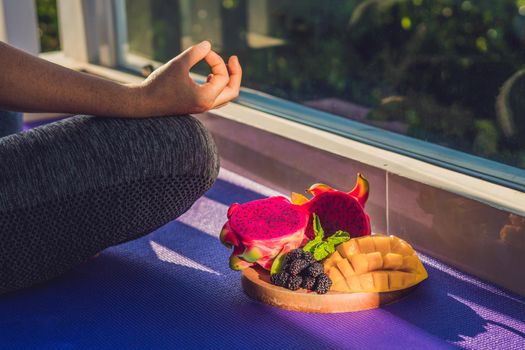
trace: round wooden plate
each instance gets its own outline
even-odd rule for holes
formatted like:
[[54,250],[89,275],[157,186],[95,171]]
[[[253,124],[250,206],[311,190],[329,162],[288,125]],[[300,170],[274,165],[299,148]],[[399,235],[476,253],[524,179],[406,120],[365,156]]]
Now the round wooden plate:
[[372,309],[397,301],[412,291],[416,286],[402,290],[389,292],[352,293],[332,292],[322,295],[303,289],[293,291],[271,284],[269,272],[258,267],[250,267],[242,271],[241,283],[244,291],[249,297],[262,302],[285,309],[304,312],[333,313],[352,312]]

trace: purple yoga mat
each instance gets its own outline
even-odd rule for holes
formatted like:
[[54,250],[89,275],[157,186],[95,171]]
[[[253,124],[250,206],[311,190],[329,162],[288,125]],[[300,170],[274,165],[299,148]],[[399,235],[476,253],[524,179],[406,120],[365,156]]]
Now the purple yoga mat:
[[436,260],[421,256],[430,277],[405,299],[380,309],[347,314],[309,314],[282,310],[252,301],[241,290],[239,273],[229,270],[227,263],[230,252],[219,243],[218,233],[225,220],[227,207],[233,202],[244,202],[275,193],[264,187],[223,169],[220,177],[212,189],[179,219],[142,238],[104,251],[101,256],[86,263],[58,279],[31,289],[0,297],[0,343],[3,348],[72,349],[388,349],[432,349],[460,347],[482,349],[525,349],[525,299],[450,268]]

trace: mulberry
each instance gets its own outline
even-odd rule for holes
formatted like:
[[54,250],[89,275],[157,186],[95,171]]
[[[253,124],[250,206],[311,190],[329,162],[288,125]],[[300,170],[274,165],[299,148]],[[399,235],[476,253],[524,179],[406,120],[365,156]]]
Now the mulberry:
[[287,271],[292,275],[299,275],[309,264],[306,260],[300,259],[296,260],[291,261],[287,268]]
[[324,272],[317,277],[316,282],[314,289],[318,294],[323,294],[327,293],[330,288],[332,284],[332,282],[330,278]]
[[287,282],[287,281],[290,276],[287,272],[283,271],[280,272],[275,274],[271,276],[271,282],[275,285],[280,286],[284,286]]
[[291,251],[287,254],[287,261],[290,262],[295,260],[302,259],[304,251],[300,248],[298,248]]
[[314,286],[315,286],[316,280],[314,277],[306,276],[307,277],[303,277],[303,279],[301,287],[306,289],[309,290],[313,290]]
[[316,262],[311,264],[303,271],[303,275],[308,276],[314,277],[315,278],[317,277],[324,272],[324,269],[323,264]]
[[293,275],[289,277],[286,285],[284,286],[287,288],[293,291],[294,291],[300,288],[303,280],[301,276]]

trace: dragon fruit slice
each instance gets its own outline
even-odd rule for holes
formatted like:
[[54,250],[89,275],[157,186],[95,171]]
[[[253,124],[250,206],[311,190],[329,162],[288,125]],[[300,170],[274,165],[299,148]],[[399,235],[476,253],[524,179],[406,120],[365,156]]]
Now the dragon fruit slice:
[[[306,191],[313,195],[313,198],[309,200],[304,196],[296,193],[292,193],[292,203],[300,205],[311,213],[317,213],[325,231],[327,237],[339,230],[347,231],[352,238],[371,234],[370,220],[364,209],[369,193],[369,183],[363,175],[358,174],[356,184],[353,190],[348,193],[336,190],[329,186],[324,184],[314,184]],[[305,233],[308,239],[313,239],[315,235],[313,228],[313,214],[309,219]]]
[[221,231],[220,236],[221,242],[229,248],[234,247],[233,253],[230,257],[230,269],[241,270],[256,263],[266,269],[270,269],[274,258],[281,252],[285,253],[298,247],[303,243],[305,229],[309,219],[309,212],[302,206],[292,204],[287,198],[280,196],[257,200],[242,204],[234,203],[228,210],[228,220]]

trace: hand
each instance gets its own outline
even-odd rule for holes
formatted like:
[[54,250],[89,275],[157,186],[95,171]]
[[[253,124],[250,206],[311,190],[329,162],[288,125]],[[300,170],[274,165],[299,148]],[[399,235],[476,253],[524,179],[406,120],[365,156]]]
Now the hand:
[[[230,56],[227,67],[222,58],[212,50],[209,42],[205,41],[189,48],[156,70],[137,87],[139,108],[135,115],[143,117],[154,116],[175,115],[204,112],[210,109],[224,105],[238,96],[242,75],[242,70],[237,56]],[[200,85],[194,82],[189,75],[190,68],[204,59],[211,68],[211,73],[204,84]]]

